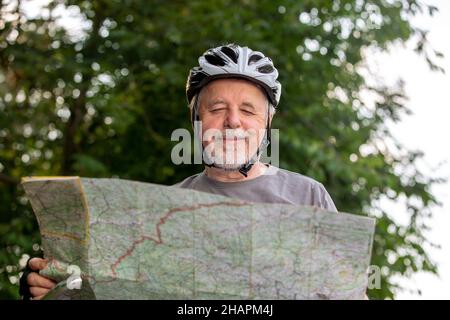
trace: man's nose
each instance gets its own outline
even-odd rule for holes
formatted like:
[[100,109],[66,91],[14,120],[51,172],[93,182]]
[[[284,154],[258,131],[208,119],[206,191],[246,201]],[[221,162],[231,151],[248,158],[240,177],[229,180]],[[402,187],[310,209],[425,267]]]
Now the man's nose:
[[241,126],[240,118],[238,110],[230,109],[232,110],[228,110],[224,125],[225,127],[232,128],[237,128]]

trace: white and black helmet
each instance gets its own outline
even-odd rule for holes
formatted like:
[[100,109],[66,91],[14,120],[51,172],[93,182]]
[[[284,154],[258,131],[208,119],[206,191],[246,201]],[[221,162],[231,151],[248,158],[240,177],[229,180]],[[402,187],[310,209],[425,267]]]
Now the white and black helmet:
[[272,60],[261,52],[255,51],[247,47],[243,47],[233,44],[229,44],[207,50],[198,60],[199,65],[191,69],[188,78],[186,88],[186,93],[189,104],[194,96],[207,84],[215,79],[228,78],[243,78],[260,85],[264,90],[273,106],[277,107],[281,94],[281,83],[277,81],[278,75],[278,71],[274,66]]

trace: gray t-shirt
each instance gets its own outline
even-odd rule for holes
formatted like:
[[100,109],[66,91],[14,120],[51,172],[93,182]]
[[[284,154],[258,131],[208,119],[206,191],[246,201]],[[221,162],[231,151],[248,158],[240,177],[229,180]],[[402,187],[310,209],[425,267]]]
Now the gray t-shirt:
[[309,177],[283,169],[278,168],[270,165],[264,174],[253,179],[249,180],[234,182],[223,182],[215,180],[209,177],[203,172],[193,175],[174,185],[175,187],[187,188],[240,199],[252,202],[265,203],[283,203],[299,205],[314,206],[328,210],[338,212],[330,196],[322,184]]

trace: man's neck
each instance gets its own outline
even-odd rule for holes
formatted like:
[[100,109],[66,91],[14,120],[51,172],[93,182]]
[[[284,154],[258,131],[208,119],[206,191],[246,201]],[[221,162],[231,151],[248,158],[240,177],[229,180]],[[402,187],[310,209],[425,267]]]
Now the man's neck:
[[247,174],[247,177],[246,177],[238,171],[228,171],[223,169],[212,167],[205,167],[205,174],[210,178],[218,181],[225,182],[234,182],[250,180],[255,178],[263,174],[267,169],[266,165],[259,162],[255,163]]

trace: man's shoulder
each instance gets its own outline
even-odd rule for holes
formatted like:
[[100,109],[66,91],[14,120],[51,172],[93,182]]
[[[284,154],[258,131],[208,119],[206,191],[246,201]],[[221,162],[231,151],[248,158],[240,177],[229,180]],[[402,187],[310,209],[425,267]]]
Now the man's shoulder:
[[302,174],[285,169],[279,168],[275,168],[275,178],[280,180],[284,183],[291,184],[304,188],[306,187],[310,188],[315,189],[319,188],[320,189],[324,188],[323,184],[316,180],[312,178]]
[[337,211],[337,210],[331,197],[322,183],[308,176],[295,172],[290,171],[286,169],[276,168],[273,184],[275,186],[283,192],[285,197],[293,199],[301,204],[317,206],[332,211]]
[[202,172],[195,174],[190,176],[179,182],[171,186],[182,188],[190,188],[199,178],[202,174]]

